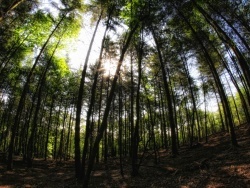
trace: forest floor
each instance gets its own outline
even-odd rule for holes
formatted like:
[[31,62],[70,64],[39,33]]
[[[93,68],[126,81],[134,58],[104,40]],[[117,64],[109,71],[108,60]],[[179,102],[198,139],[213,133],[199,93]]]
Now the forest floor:
[[[130,161],[124,167],[124,176],[120,176],[120,166],[118,158],[109,159],[106,165],[101,163],[96,165],[90,181],[90,188],[113,187],[126,187],[143,188],[152,187],[159,188],[159,187],[170,188],[250,188],[250,134],[247,130],[250,125],[241,125],[236,130],[239,146],[239,148],[232,148],[230,142],[230,137],[228,133],[224,132],[219,133],[209,136],[208,143],[201,142],[198,146],[191,149],[186,146],[182,146],[179,151],[180,153],[177,157],[173,158],[168,151],[159,151],[158,165],[154,163],[154,154],[146,153],[145,158],[140,167],[138,177],[131,177],[130,172],[131,172]],[[77,183],[74,177],[74,161],[68,161],[64,162],[46,161],[39,159],[34,159],[33,168],[28,168],[21,162],[21,158],[17,157],[14,162],[14,169],[11,171],[6,171],[6,164],[0,163],[0,188],[25,187],[56,188],[62,187],[75,188],[82,187],[80,183]]]

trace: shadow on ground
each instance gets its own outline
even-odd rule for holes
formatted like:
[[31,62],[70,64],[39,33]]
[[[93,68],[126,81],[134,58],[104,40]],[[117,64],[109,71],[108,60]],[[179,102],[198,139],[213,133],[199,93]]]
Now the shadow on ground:
[[[131,178],[130,174],[131,169],[129,161],[124,161],[124,174],[123,178],[120,173],[119,162],[118,158],[109,159],[108,163],[105,165],[101,163],[95,166],[95,170],[92,175],[90,183],[90,187],[106,188],[109,187],[128,187],[145,188],[149,187],[188,188],[250,188],[250,135],[247,133],[248,125],[242,125],[237,130],[237,136],[240,148],[232,148],[230,144],[230,138],[226,131],[210,136],[208,143],[201,143],[199,147],[191,149],[186,146],[180,147],[180,155],[174,158],[166,151],[159,151],[158,165],[154,163],[153,155],[147,155],[140,168],[140,176]],[[33,168],[28,168],[22,163],[21,158],[16,157],[13,171],[6,171],[6,165],[0,162],[0,188],[29,187],[49,188],[60,187],[77,188],[83,186],[74,179],[74,161],[61,162],[51,161],[45,161],[41,159],[35,159]]]

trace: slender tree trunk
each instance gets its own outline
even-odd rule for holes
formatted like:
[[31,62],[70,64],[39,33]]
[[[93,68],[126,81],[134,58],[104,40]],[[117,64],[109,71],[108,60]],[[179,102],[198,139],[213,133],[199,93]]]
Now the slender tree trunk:
[[130,133],[131,143],[130,141],[131,145],[129,152],[130,150],[130,154],[132,161],[132,169],[133,167],[133,154],[134,138],[134,74],[133,59],[133,55],[131,51],[130,53],[130,126],[131,130]]
[[249,20],[248,22],[247,18],[246,20],[243,15],[240,15],[235,12],[237,11],[234,11],[230,12],[234,15],[231,17],[238,19],[238,20],[247,31],[250,32]]
[[[104,161],[105,165],[107,164],[108,150],[108,132],[107,128],[108,130],[108,125],[107,125],[105,130],[104,133],[104,145],[103,149],[104,147],[104,153],[103,151],[104,157]],[[107,101],[109,96],[110,80],[110,70],[109,72],[109,76],[107,78],[107,84],[106,95],[106,99]],[[106,117],[109,118],[110,118],[110,116]]]
[[34,144],[35,135],[37,130],[38,122],[37,123],[42,100],[42,94],[44,86],[46,82],[46,77],[47,71],[48,71],[52,61],[52,59],[56,50],[57,49],[59,44],[60,44],[60,40],[59,40],[46,66],[42,76],[41,79],[40,83],[38,85],[37,102],[34,116],[31,129],[31,134],[29,138],[27,149],[27,166],[30,167],[32,166],[32,159]]
[[119,152],[120,168],[120,173],[122,177],[124,176],[123,163],[123,151],[122,153],[123,149],[122,145],[123,143],[123,134],[122,129],[123,125],[122,120],[123,111],[122,102],[122,85],[121,76],[119,76],[119,113],[118,111],[119,115],[119,121],[118,119],[119,127],[119,134],[118,132],[119,136],[118,141],[119,148]]
[[15,9],[22,3],[26,0],[15,0],[9,7],[4,10],[2,10],[4,11],[0,13],[0,25],[6,15]]
[[35,106],[35,95],[33,95],[32,100],[32,104],[29,110],[29,115],[26,116],[28,116],[25,123],[24,127],[25,133],[23,147],[23,161],[26,161],[27,159],[28,151],[27,147],[28,149],[28,144],[29,132],[30,124],[32,117],[33,110]]
[[142,37],[140,40],[141,40],[138,45],[138,53],[137,51],[138,57],[138,80],[136,94],[136,123],[134,129],[133,135],[132,152],[132,174],[133,176],[137,176],[139,172],[138,160],[138,147],[140,138],[139,137],[139,126],[141,117],[140,114],[140,91],[141,85],[142,71],[142,67],[143,49],[143,35]]
[[[101,121],[101,112],[102,104],[101,100],[102,102],[102,96],[103,98],[102,93],[104,82],[104,78],[102,74],[100,89],[100,95],[98,109],[98,121],[97,130],[98,132],[100,127]],[[98,163],[99,161],[99,152],[100,154],[99,150],[99,146],[97,150],[96,162]]]
[[[16,45],[15,43],[9,51],[9,55],[8,53],[5,58],[3,58],[2,62],[0,64],[0,75],[4,72],[6,67],[9,63],[11,59],[15,54],[16,53],[18,52],[18,48],[19,50],[20,48],[29,36],[29,33],[28,35],[24,37],[20,43],[16,46]],[[0,81],[0,86],[1,88],[1,84],[4,82],[1,83]]]
[[157,83],[159,83],[160,97],[161,104],[162,114],[163,128],[164,144],[164,149],[167,149],[168,147],[167,134],[166,130],[167,131],[166,119],[164,118],[166,117],[165,108],[163,97],[162,91],[161,89],[160,82]]
[[176,133],[175,128],[176,128],[174,115],[173,106],[173,100],[171,96],[171,92],[169,88],[169,84],[167,80],[167,74],[165,69],[164,62],[161,52],[158,40],[154,32],[155,31],[152,31],[158,54],[159,59],[161,66],[162,73],[164,85],[166,93],[167,100],[168,106],[169,116],[169,120],[171,132],[171,137],[172,151],[172,155],[174,156],[178,154],[178,151],[176,137]]
[[[64,159],[66,162],[69,158],[70,160],[70,154],[71,154],[69,146],[70,146],[70,140],[71,136],[70,136],[72,131],[71,130],[72,121],[73,117],[73,114],[74,104],[72,108],[71,106],[71,110],[68,124],[68,130],[66,143],[65,150],[65,154]],[[74,101],[74,96],[73,99],[72,101]]]
[[43,45],[34,63],[30,71],[26,81],[19,101],[18,106],[15,117],[14,122],[11,129],[11,137],[9,147],[8,161],[7,165],[7,169],[12,169],[13,153],[14,142],[15,138],[15,134],[19,127],[19,122],[21,117],[22,111],[25,105],[25,102],[26,96],[28,92],[30,83],[35,69],[39,61],[42,54],[47,46],[47,45],[54,34],[61,24],[65,17],[65,15],[64,14],[53,30],[49,36],[46,41]]
[[61,110],[62,102],[63,98],[61,97],[60,103],[59,106],[59,110],[57,116],[57,120],[55,130],[54,142],[53,151],[53,159],[56,160],[57,160],[57,148],[58,132],[58,128],[60,124],[60,120]]
[[[230,78],[232,81],[235,87],[236,88],[241,100],[241,103],[243,107],[246,118],[248,123],[250,123],[250,116],[246,101],[242,93],[239,85],[235,78],[235,77],[230,69],[228,64],[226,60],[222,57],[221,53],[219,53],[219,51],[214,45],[211,41],[208,41],[210,44],[214,49],[219,57],[220,57],[221,61],[222,62],[230,77]],[[241,80],[242,84],[245,85],[244,82],[244,80]],[[231,56],[231,52],[228,50],[229,55]],[[238,66],[235,64],[236,68],[235,66],[236,70]],[[239,76],[242,74],[238,71],[239,72]],[[249,99],[248,101],[250,101],[250,96]],[[232,56],[231,59],[233,60]]]
[[198,125],[198,138],[199,140],[201,136],[200,135],[200,126],[198,118],[198,114],[196,104],[196,102],[193,89],[192,84],[193,86],[192,82],[187,63],[186,57],[183,57],[183,61],[185,73],[186,73],[189,86],[189,90],[191,95],[191,98],[193,106],[192,120],[191,125],[191,129],[192,135],[190,140],[190,147],[192,147],[193,143],[193,139],[192,137],[195,135],[193,135],[195,123],[195,118],[196,116],[196,120]]
[[220,13],[212,4],[207,1],[206,3],[208,4],[210,8],[220,16],[228,25],[235,33],[240,39],[247,49],[249,53],[250,52],[250,48],[248,44],[247,43],[247,42],[240,34],[235,27],[231,24],[229,20]]
[[[101,67],[102,63],[102,56],[104,47],[105,39],[107,32],[109,28],[110,21],[111,15],[108,18],[108,19],[105,31],[103,37],[101,45],[101,49],[100,51],[98,63],[94,77],[94,81],[91,88],[91,95],[89,107],[87,113],[86,127],[84,144],[82,158],[82,172],[83,176],[85,174],[85,170],[86,164],[85,165],[86,159],[86,157],[89,145],[88,143],[90,134],[90,120],[94,105],[96,96],[97,83],[98,81],[99,71]],[[101,19],[101,16],[98,18]],[[98,24],[99,24],[98,22],[97,26],[98,28]]]
[[67,103],[66,103],[64,107],[65,108],[64,113],[63,122],[63,126],[61,132],[59,147],[57,157],[58,158],[60,159],[60,163],[63,157],[63,154],[65,157],[65,152],[64,147],[65,143],[64,139],[65,140],[64,136],[65,137],[64,133],[65,135],[65,129],[66,119],[68,114],[67,109],[68,108]]
[[110,123],[111,127],[111,144],[110,142],[111,150],[111,157],[116,157],[116,152],[114,138],[114,132],[115,116],[115,109],[116,111],[115,106],[114,100],[115,102],[115,95],[114,97],[112,107],[111,119]]
[[128,146],[128,142],[129,144],[128,140],[128,136],[127,131],[128,133],[127,129],[128,131],[127,115],[128,117],[127,112],[127,96],[125,92],[124,100],[125,99],[124,103],[125,103],[124,109],[125,113],[124,122],[124,128],[125,126],[124,131],[124,136],[125,134],[124,139],[124,147],[125,145],[124,150],[124,155],[125,157],[127,156]]
[[221,103],[218,96],[217,95],[216,89],[213,87],[214,93],[216,100],[218,108],[219,115],[221,124],[221,130],[219,131],[223,131],[227,130],[228,132],[228,124],[227,124],[225,119],[224,121],[223,114],[221,108],[221,104],[220,106]]
[[212,26],[217,33],[219,38],[232,49],[236,56],[238,60],[238,62],[241,68],[247,83],[247,84],[250,89],[250,69],[249,65],[242,54],[238,48],[227,34],[221,28],[211,17],[208,13],[193,0],[192,1],[197,8],[204,17],[208,23]]
[[[82,73],[79,90],[78,94],[77,105],[76,113],[75,132],[75,175],[78,180],[79,180],[83,179],[83,170],[81,162],[80,151],[80,131],[81,115],[83,99],[84,89],[85,80],[88,63],[94,40],[96,35],[99,24],[100,23],[103,11],[104,10],[102,10],[99,17],[97,22],[96,23],[95,29],[93,34],[86,57]],[[86,130],[85,137],[87,137],[85,140],[85,141],[89,139],[89,127],[86,126]],[[84,147],[88,147],[88,143],[84,143],[87,145]]]
[[94,165],[95,158],[99,147],[99,144],[103,136],[103,134],[107,126],[107,122],[110,110],[111,105],[114,95],[117,81],[120,73],[120,69],[126,52],[131,40],[134,33],[138,27],[140,23],[136,23],[132,29],[130,31],[128,35],[128,37],[121,52],[120,58],[118,63],[117,67],[112,84],[109,96],[107,102],[103,117],[103,119],[100,127],[94,144],[93,149],[90,155],[89,162],[89,164],[84,178],[83,187],[88,187],[88,185],[90,177],[91,172]]
[[202,86],[204,101],[204,118],[205,134],[205,139],[207,144],[208,142],[208,127],[207,122],[208,124],[207,119],[207,101],[206,99],[207,89],[205,85],[204,79],[202,78],[201,77],[202,84],[203,88]]
[[199,36],[196,32],[192,25],[190,23],[182,12],[176,7],[175,7],[183,19],[187,24],[190,28],[195,36],[195,37],[197,41],[200,45],[204,54],[210,69],[215,81],[217,88],[222,101],[224,111],[224,115],[226,120],[226,122],[230,129],[231,139],[232,145],[234,146],[238,146],[238,145],[235,132],[234,130],[234,126],[232,118],[232,116],[228,102],[223,86],[221,82],[218,74],[214,66],[214,64],[207,50]]
[[52,120],[52,116],[55,99],[55,96],[52,96],[52,100],[50,108],[49,118],[47,126],[46,134],[45,147],[45,154],[44,158],[45,156],[44,160],[46,161],[47,159],[48,147],[49,137],[51,124]]
[[231,88],[231,86],[229,82],[227,77],[226,76],[225,74],[225,79],[227,83],[231,96],[233,103],[233,104],[235,108],[236,115],[240,126],[241,122],[241,119],[239,113],[238,108],[236,104],[235,98]]
[[183,99],[185,112],[186,121],[187,127],[186,125],[187,129],[187,142],[188,140],[190,145],[190,140],[192,136],[191,133],[190,126],[191,128],[190,123],[191,122],[190,118],[191,120],[190,116],[190,112],[188,108],[188,104],[187,97],[183,97],[185,98]]

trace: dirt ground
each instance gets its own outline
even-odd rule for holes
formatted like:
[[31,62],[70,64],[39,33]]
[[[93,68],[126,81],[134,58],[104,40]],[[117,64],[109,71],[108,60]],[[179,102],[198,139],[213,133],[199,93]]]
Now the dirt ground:
[[[230,145],[230,138],[228,133],[223,132],[210,136],[208,143],[202,143],[196,147],[191,149],[186,146],[180,147],[180,153],[177,157],[173,158],[167,151],[159,151],[158,165],[154,163],[154,158],[152,153],[146,153],[145,158],[140,167],[140,175],[137,177],[130,177],[131,168],[128,161],[124,168],[124,176],[122,177],[120,173],[120,168],[119,159],[113,158],[109,160],[107,165],[101,164],[96,165],[91,180],[89,187],[93,188],[110,187],[110,188],[121,187],[148,188],[146,187],[165,188],[250,188],[250,134],[247,130],[250,125],[243,125],[236,129],[238,141],[240,148],[232,148]],[[11,171],[6,171],[6,165],[0,162],[0,188],[24,187],[41,188],[77,188],[83,186],[74,179],[74,161],[69,161],[65,162],[45,161],[41,159],[35,159],[33,168],[28,168],[22,163],[20,158],[16,158],[14,162],[14,169]]]

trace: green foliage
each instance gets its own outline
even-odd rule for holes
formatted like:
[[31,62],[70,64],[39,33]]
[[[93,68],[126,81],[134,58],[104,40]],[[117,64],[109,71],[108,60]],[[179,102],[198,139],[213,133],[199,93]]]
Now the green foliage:
[[51,16],[47,14],[45,14],[41,11],[37,11],[36,13],[30,16],[26,23],[21,26],[20,28],[14,30],[16,31],[18,35],[22,35],[22,33],[25,33],[28,37],[26,41],[25,40],[25,45],[31,49],[36,46],[41,46],[44,42],[49,34],[53,25],[53,23],[51,19]]
[[53,152],[54,138],[54,136],[50,136],[49,138],[47,150],[48,150],[48,157],[52,158]]
[[63,77],[64,77],[69,74],[69,70],[66,60],[65,62],[65,58],[54,58],[53,61],[55,68],[56,72],[56,76],[57,75],[62,78]]
[[149,16],[149,9],[148,9],[150,5],[149,6],[150,0],[149,2],[144,0],[132,0],[130,1],[126,1],[125,5],[124,6],[121,10],[121,11],[120,15],[122,19],[127,26],[130,26],[140,21],[146,17],[147,16]]

